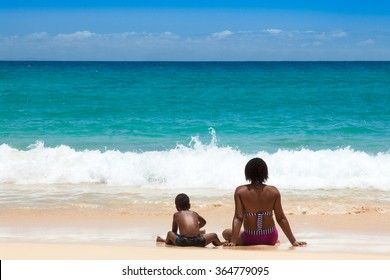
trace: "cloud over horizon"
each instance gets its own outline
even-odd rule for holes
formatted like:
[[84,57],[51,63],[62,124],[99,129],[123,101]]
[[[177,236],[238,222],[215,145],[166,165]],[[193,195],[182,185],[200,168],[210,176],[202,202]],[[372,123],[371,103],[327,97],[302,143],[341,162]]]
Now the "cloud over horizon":
[[[381,3],[381,8],[374,9],[372,3],[355,3],[354,8],[345,3],[311,2],[278,2],[250,1],[250,6],[247,2],[223,1],[203,1],[200,6],[198,1],[175,1],[168,5],[164,2],[153,1],[153,5],[140,7],[129,1],[117,1],[116,6],[110,1],[89,2],[89,7],[78,1],[50,1],[44,1],[53,8],[34,2],[33,8],[30,0],[19,0],[21,7],[17,9],[0,9],[0,60],[20,60],[24,59],[45,60],[244,60],[390,60],[390,16]],[[7,3],[15,5],[15,0]],[[146,4],[144,0],[137,4]],[[308,8],[308,5],[319,9]]]
[[[0,36],[0,60],[20,60],[24,59],[47,60],[289,60],[287,55],[292,53],[300,60],[326,60],[322,52],[330,50],[336,54],[330,59],[337,60],[358,60],[359,56],[353,56],[361,48],[376,47],[375,40],[371,38],[362,39],[357,41],[351,40],[348,32],[340,29],[327,31],[299,30],[285,30],[277,28],[268,28],[268,29],[248,31],[232,31],[227,29],[207,34],[185,35],[179,34],[169,31],[158,33],[133,31],[114,33],[98,33],[87,30],[83,30],[67,33],[50,34],[44,31],[31,33],[26,35]],[[390,59],[388,55],[385,59]]]

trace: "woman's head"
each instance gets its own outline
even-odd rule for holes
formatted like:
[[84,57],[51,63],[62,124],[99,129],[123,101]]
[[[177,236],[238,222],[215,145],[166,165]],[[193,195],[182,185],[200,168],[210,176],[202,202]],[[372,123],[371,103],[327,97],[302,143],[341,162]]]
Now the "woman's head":
[[268,168],[265,162],[260,158],[254,158],[250,160],[249,161],[245,167],[245,174],[246,180],[251,182],[252,183],[258,182],[263,183],[268,180]]

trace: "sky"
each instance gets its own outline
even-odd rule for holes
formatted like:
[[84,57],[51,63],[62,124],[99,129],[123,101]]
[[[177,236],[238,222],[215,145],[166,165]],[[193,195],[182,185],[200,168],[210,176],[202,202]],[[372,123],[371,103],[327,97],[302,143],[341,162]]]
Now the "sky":
[[164,0],[55,0],[0,0],[0,60],[53,60],[146,61],[289,61],[390,60],[390,0],[353,1],[309,0],[302,1],[254,0],[226,1],[216,0]]

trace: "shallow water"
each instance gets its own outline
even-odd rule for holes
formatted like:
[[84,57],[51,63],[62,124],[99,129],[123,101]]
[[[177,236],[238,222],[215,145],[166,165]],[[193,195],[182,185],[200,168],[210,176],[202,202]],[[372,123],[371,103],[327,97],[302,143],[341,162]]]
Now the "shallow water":
[[[99,184],[53,185],[22,185],[0,184],[0,196],[1,208],[16,211],[20,209],[43,210],[55,210],[66,209],[82,211],[90,211],[94,209],[103,210],[108,212],[133,211],[139,210],[155,212],[157,208],[164,212],[174,208],[174,197],[181,192],[187,193],[191,198],[192,205],[201,208],[216,207],[220,206],[233,207],[233,199],[234,187],[230,190],[213,188],[195,189],[173,189],[131,188],[130,192],[127,186],[110,186]],[[303,190],[281,189],[281,193],[285,212],[292,214],[338,214],[371,212],[390,213],[390,192],[384,190],[351,188],[349,189],[329,189]]]

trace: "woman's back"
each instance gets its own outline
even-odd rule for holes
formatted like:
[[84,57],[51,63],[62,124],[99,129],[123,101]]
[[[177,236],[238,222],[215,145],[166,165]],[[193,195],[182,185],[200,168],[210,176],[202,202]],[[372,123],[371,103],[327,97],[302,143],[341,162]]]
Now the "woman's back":
[[277,196],[278,191],[274,186],[262,185],[257,187],[251,184],[240,186],[237,190],[237,194],[241,201],[243,206],[244,214],[244,229],[251,230],[262,230],[271,228],[275,226],[272,214]]

